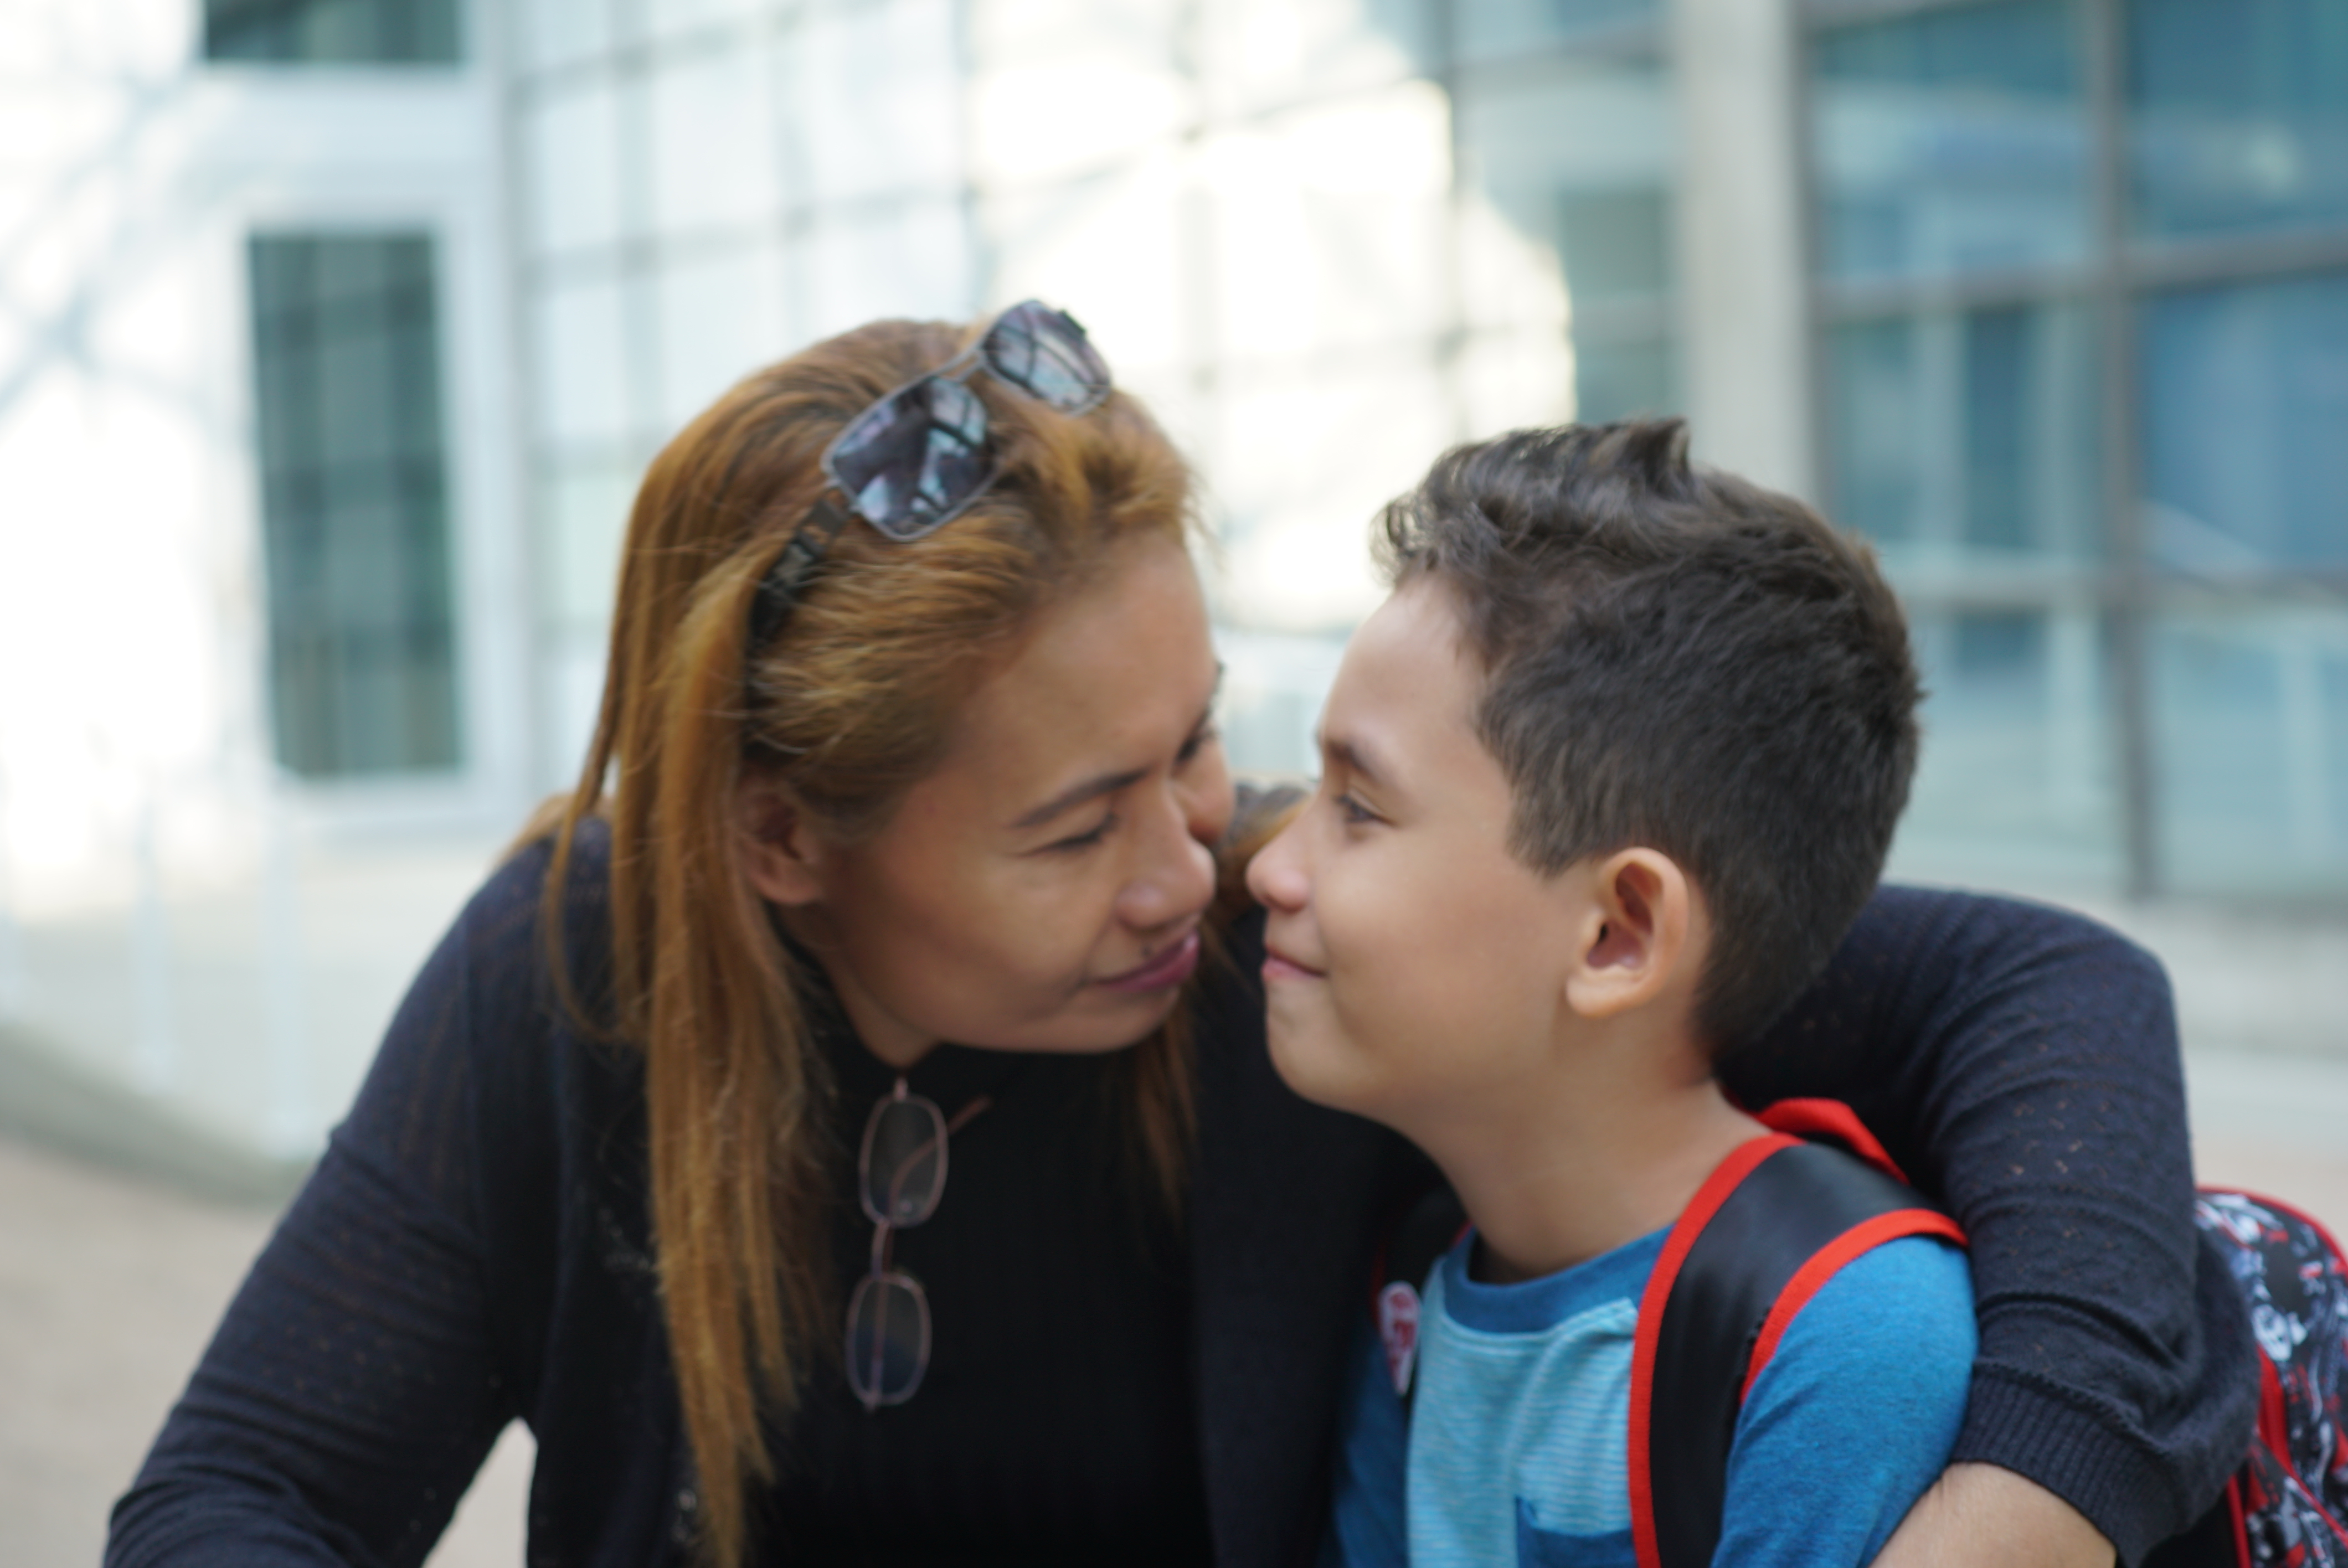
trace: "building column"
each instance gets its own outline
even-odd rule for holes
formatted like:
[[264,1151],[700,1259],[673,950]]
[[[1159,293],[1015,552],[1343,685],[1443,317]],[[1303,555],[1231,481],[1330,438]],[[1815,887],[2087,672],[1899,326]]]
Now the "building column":
[[1801,149],[1797,141],[1798,51],[1793,0],[1672,0],[1671,29],[1683,141],[1678,225],[1679,325],[1694,450],[1701,459],[1807,499],[1817,500]]

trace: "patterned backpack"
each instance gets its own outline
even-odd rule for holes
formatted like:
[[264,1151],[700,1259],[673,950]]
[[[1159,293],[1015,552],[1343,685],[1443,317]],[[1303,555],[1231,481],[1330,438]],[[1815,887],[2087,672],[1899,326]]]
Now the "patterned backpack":
[[2147,1568],[2348,1568],[2348,1451],[2343,1451],[2341,1420],[2343,1394],[2348,1394],[2348,1263],[2323,1225],[2286,1203],[2239,1192],[2205,1188],[2197,1204],[2197,1224],[2218,1243],[2248,1309],[2259,1352],[2261,1389],[2256,1433],[2250,1453],[2211,1510],[2190,1530],[2155,1549],[2145,1560]]

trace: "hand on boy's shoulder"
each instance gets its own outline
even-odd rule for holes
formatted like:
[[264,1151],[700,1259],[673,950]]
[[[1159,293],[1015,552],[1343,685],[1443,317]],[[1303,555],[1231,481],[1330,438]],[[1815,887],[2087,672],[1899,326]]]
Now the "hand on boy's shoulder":
[[2087,1519],[2058,1496],[2014,1472],[1982,1463],[1953,1464],[1915,1504],[1876,1561],[1873,1568],[2112,1568],[2116,1549]]

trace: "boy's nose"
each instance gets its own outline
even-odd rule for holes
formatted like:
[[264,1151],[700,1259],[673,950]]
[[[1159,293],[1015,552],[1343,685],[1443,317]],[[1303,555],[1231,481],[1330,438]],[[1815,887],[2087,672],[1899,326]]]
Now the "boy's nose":
[[1283,829],[1254,856],[1247,868],[1246,882],[1251,894],[1267,908],[1289,912],[1302,907],[1309,896],[1309,882],[1298,849],[1297,836],[1303,819],[1301,815]]

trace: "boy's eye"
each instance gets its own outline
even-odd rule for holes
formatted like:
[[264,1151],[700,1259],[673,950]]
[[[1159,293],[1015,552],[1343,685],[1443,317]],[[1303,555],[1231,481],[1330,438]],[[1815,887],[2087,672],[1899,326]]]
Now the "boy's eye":
[[1210,723],[1193,733],[1178,753],[1176,761],[1178,766],[1189,764],[1210,743],[1219,738],[1219,731]]
[[1334,804],[1343,821],[1349,825],[1359,825],[1379,821],[1375,815],[1349,793],[1341,793],[1334,797]]

